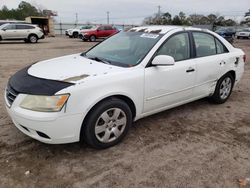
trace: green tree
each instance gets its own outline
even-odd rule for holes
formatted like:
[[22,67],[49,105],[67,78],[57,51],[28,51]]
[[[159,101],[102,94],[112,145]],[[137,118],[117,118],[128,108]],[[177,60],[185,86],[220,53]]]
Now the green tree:
[[173,18],[172,23],[174,25],[182,25],[182,22],[179,16],[177,15]]
[[17,9],[13,9],[9,10],[6,6],[3,6],[1,10],[0,8],[0,19],[9,19],[24,20],[26,17],[31,16],[43,16],[43,15],[42,11],[38,10],[37,8],[33,6],[29,3],[24,1],[22,1],[19,5]]

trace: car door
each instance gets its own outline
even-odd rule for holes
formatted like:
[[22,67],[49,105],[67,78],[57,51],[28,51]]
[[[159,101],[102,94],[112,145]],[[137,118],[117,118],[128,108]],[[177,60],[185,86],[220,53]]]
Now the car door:
[[20,38],[26,38],[28,34],[28,30],[26,25],[18,25],[20,24],[16,25],[17,33],[17,37]]
[[166,40],[164,44],[156,51],[155,57],[158,55],[167,55],[172,56],[175,60],[175,64],[170,66],[149,66],[145,68],[145,84],[144,113],[148,113],[162,109],[165,109],[185,102],[192,98],[193,88],[195,83],[196,69],[195,61],[191,57],[191,48],[189,36],[188,32],[182,32],[172,36]]
[[105,32],[105,37],[109,37],[110,35],[114,34],[114,29],[110,26],[105,26],[106,34]]
[[2,36],[0,36],[4,39],[15,39],[17,34],[16,25],[14,24],[10,24],[6,26],[3,28]]
[[100,26],[97,30],[97,36],[98,38],[102,38],[106,36],[106,31],[104,26]]
[[194,89],[194,96],[198,97],[207,96],[211,93],[217,81],[223,73],[224,67],[228,63],[233,60],[233,59],[229,57],[228,58],[226,53],[227,51],[221,42],[212,35],[208,33],[200,32],[193,32],[193,34],[196,56],[195,60],[196,62],[197,75],[196,82],[196,86]]

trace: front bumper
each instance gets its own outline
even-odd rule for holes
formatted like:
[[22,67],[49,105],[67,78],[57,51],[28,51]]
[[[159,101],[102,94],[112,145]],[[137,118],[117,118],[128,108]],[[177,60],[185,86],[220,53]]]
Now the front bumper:
[[[47,113],[43,112],[37,112],[20,108],[19,105],[25,95],[19,94],[15,100],[11,107],[6,106],[7,111],[11,118],[14,124],[20,131],[29,136],[44,143],[53,144],[59,144],[76,142],[80,140],[80,132],[83,119],[82,114],[69,114],[65,113],[65,108],[60,112]],[[5,103],[8,104],[7,98]]]
[[87,35],[80,33],[78,37],[83,40],[88,40],[89,39],[89,35]]

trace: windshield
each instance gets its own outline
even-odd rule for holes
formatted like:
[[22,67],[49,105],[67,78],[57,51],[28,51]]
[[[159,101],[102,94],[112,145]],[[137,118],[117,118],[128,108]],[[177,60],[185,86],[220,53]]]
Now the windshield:
[[87,25],[89,26],[83,26],[82,25],[81,30],[94,28],[96,26]]
[[95,47],[91,49],[86,53],[84,53],[81,55],[91,59],[100,59],[113,65],[119,66],[128,67],[134,66],[140,63],[147,54],[163,35],[161,34],[155,34],[139,32],[121,32],[104,41]]
[[6,26],[10,24],[7,23],[2,25],[1,24],[0,29],[2,29]]
[[218,32],[223,32],[227,30],[225,28],[221,28],[215,31]]

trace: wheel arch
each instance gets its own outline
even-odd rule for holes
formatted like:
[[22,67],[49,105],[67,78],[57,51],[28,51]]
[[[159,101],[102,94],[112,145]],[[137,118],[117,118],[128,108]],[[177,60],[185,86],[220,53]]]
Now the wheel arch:
[[33,35],[37,37],[38,39],[38,35],[34,33],[30,33],[27,38],[29,39],[29,37]]
[[234,83],[235,82],[236,76],[236,72],[233,70],[228,71],[226,74],[228,74],[228,73],[232,75],[234,79]]

